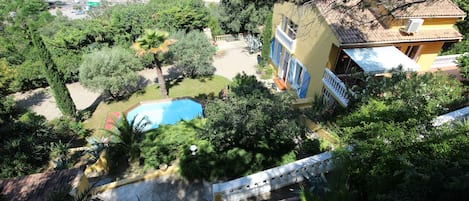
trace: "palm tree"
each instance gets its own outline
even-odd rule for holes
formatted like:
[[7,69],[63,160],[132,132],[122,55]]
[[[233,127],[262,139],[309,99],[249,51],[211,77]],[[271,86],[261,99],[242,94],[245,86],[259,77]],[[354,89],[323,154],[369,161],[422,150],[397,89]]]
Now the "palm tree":
[[163,76],[161,63],[158,57],[159,53],[164,53],[168,52],[169,48],[168,47],[176,41],[173,39],[169,39],[169,33],[156,29],[147,29],[143,35],[139,38],[136,41],[133,45],[132,48],[137,51],[137,55],[140,56],[150,53],[153,54],[154,59],[153,62],[154,67],[156,68],[158,81],[163,98],[168,98],[165,81]]
[[136,159],[139,159],[140,155],[140,143],[143,139],[146,133],[153,132],[153,129],[146,130],[147,126],[151,125],[151,123],[146,116],[137,121],[137,118],[133,118],[129,123],[125,114],[121,114],[119,119],[115,119],[114,122],[115,129],[111,130],[103,130],[112,136],[116,136],[117,140],[116,144],[125,152],[129,160],[132,161]]

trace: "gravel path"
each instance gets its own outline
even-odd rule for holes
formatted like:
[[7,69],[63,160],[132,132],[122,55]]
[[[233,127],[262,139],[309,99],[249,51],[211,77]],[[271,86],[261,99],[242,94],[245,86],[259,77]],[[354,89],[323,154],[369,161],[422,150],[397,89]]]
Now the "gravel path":
[[[251,55],[247,53],[246,45],[244,41],[239,41],[229,42],[219,41],[218,44],[219,53],[216,57],[215,55],[213,64],[216,68],[215,74],[223,76],[231,80],[236,74],[244,71],[246,74],[255,75],[255,65],[257,64],[256,55]],[[61,116],[61,113],[56,106],[55,101],[48,88],[43,88],[21,93],[14,94],[14,98],[17,102],[18,106],[31,109],[33,111],[44,116],[49,120],[51,120]],[[78,83],[67,84],[67,86],[78,109],[81,110],[93,105],[94,102],[99,100],[100,93],[91,92]],[[139,75],[142,76],[144,85],[150,85],[155,83],[156,79],[156,73],[154,69],[146,69],[139,72]],[[168,75],[169,66],[162,69],[165,75]]]

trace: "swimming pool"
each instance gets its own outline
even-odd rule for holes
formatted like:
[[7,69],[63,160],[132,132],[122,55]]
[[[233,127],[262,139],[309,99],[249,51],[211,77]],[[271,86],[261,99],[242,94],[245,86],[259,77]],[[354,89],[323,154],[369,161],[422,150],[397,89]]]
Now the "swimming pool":
[[132,109],[128,111],[126,116],[129,123],[132,119],[136,118],[136,122],[137,122],[146,117],[150,121],[151,125],[149,125],[143,130],[146,130],[159,127],[159,125],[166,124],[174,124],[182,120],[191,120],[197,117],[202,116],[202,105],[194,100],[188,98],[182,99],[172,100],[161,102],[156,102],[142,103]]

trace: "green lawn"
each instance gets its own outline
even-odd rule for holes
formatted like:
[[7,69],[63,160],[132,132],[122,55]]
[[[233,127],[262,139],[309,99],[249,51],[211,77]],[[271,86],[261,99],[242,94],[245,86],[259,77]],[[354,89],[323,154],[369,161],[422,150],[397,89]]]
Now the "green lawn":
[[[109,111],[110,112],[122,112],[142,101],[151,100],[156,100],[161,99],[161,94],[158,85],[151,85],[132,95],[129,99],[110,103],[101,102],[93,113],[91,118],[85,121],[85,128],[97,130],[104,127],[105,119]],[[196,97],[200,95],[214,93],[212,94],[217,95],[219,91],[227,86],[230,82],[227,78],[215,75],[213,77],[201,79],[192,79],[186,78],[178,82],[171,82],[167,87],[169,92],[168,94],[170,98],[181,97],[185,96]]]

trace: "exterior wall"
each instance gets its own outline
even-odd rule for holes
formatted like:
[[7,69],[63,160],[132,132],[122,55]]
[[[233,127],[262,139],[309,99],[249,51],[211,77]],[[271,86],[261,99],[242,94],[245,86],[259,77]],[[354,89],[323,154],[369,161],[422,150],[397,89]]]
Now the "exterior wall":
[[[422,26],[421,29],[433,29],[454,28],[454,26],[456,22],[459,18],[424,18],[424,21]],[[397,29],[404,28],[407,24],[408,19],[394,19],[391,23],[390,28],[393,29]]]
[[430,70],[430,68],[435,59],[443,46],[444,42],[434,42],[432,43],[428,43],[424,44],[420,52],[420,56],[417,62],[420,66],[421,67],[419,71],[426,71]]
[[324,69],[328,66],[332,43],[339,47],[339,42],[326,22],[320,15],[318,11],[309,7],[299,7],[291,3],[285,1],[282,3],[276,3],[274,6],[273,23],[273,30],[282,23],[282,16],[284,15],[290,19],[298,25],[298,31],[296,39],[296,47],[292,56],[302,63],[306,67],[308,72],[311,76],[307,93],[306,98],[315,96],[313,94],[321,94],[322,84],[321,80],[324,73]]
[[420,71],[429,71],[431,66],[441,49],[444,44],[444,42],[440,41],[436,41],[434,42],[421,43],[417,43],[401,44],[397,45],[402,52],[405,53],[407,49],[411,46],[422,45],[421,49],[419,50],[417,62],[420,66],[419,72]]

